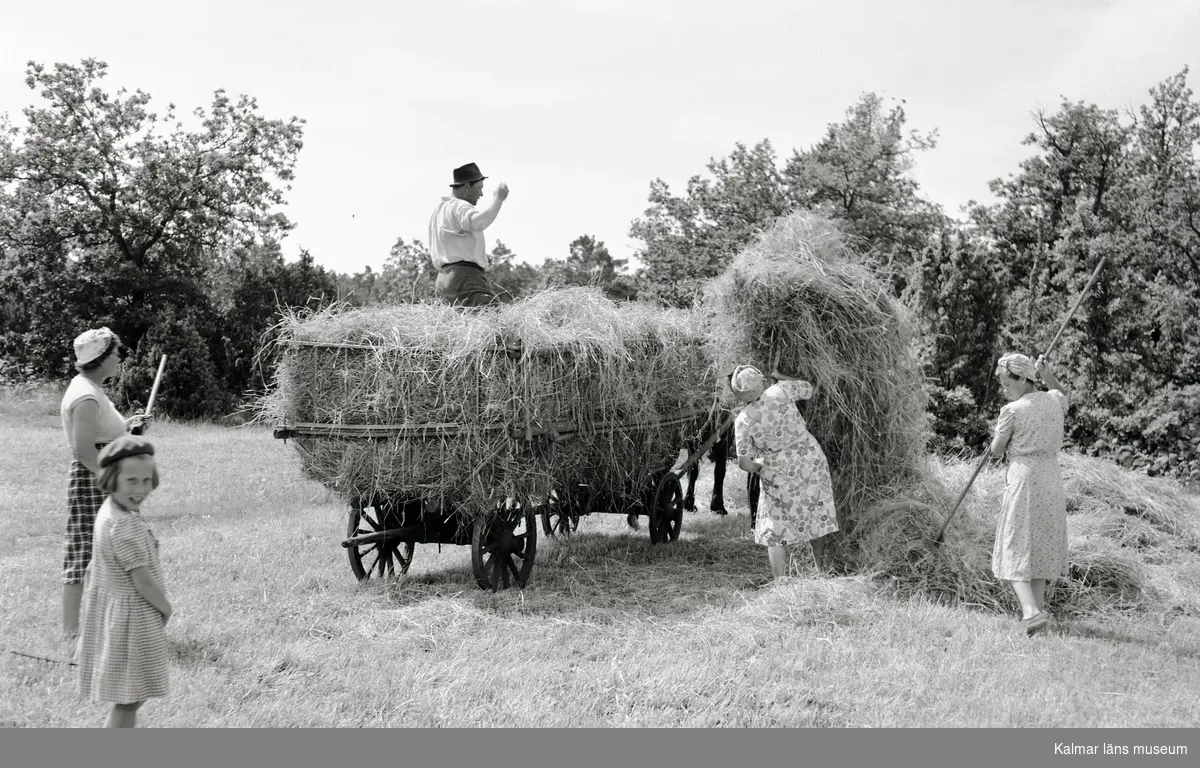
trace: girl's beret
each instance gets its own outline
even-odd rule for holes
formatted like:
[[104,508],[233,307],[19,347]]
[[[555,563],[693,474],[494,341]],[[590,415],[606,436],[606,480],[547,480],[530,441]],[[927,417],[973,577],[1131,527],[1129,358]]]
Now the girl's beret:
[[99,464],[101,468],[105,468],[125,458],[140,455],[154,456],[155,452],[154,446],[142,436],[124,435],[107,444],[99,453]]

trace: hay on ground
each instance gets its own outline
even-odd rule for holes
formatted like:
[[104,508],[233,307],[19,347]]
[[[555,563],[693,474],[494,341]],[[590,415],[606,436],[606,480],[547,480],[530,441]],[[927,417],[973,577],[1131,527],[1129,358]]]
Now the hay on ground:
[[314,314],[286,316],[280,327],[280,358],[273,389],[260,406],[260,420],[298,428],[295,440],[305,474],[352,500],[372,496],[447,501],[470,515],[492,508],[507,496],[531,505],[545,500],[551,491],[582,483],[616,498],[636,497],[653,473],[674,463],[684,439],[708,418],[715,388],[693,313],[611,302],[594,289],[574,288],[547,291],[503,307],[468,312],[435,303],[353,309],[339,307]]
[[[971,605],[998,612],[1010,611],[1018,605],[1007,584],[996,579],[991,569],[996,519],[1000,511],[1004,485],[1004,468],[993,465],[980,474],[946,532],[942,546],[933,547],[933,539],[973,469],[965,462],[939,476],[935,473],[910,488],[907,497],[878,505],[868,511],[861,522],[856,554],[860,565],[885,580],[894,594],[904,597],[922,595],[944,603]],[[1068,513],[1068,572],[1047,587],[1047,604],[1056,612],[1067,615],[1134,610],[1147,606],[1153,596],[1146,583],[1145,552],[1119,528],[1095,525],[1100,509]],[[1063,462],[1069,509],[1078,507],[1078,457],[1064,455]],[[1112,504],[1124,504],[1128,500],[1112,496]],[[1106,517],[1122,514],[1110,508]]]
[[1189,493],[1177,482],[1168,478],[1152,478],[1141,473],[1124,469],[1106,460],[1071,454],[1062,456],[1064,484],[1068,499],[1068,511],[1074,515],[1089,513],[1102,520],[1112,529],[1121,531],[1135,546],[1200,550],[1200,499]]
[[864,510],[920,479],[925,471],[927,436],[923,379],[913,347],[913,329],[906,310],[888,294],[888,289],[860,262],[835,224],[817,215],[801,211],[783,219],[735,258],[729,269],[708,285],[701,301],[710,355],[717,370],[726,373],[738,364],[754,364],[768,374],[776,367],[785,374],[803,377],[815,385],[814,395],[803,407],[809,429],[821,445],[829,461],[840,529],[848,535]]

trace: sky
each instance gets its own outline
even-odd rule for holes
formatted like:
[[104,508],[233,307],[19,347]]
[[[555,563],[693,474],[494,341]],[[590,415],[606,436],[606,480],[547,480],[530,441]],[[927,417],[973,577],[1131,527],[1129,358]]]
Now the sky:
[[78,63],[89,56],[109,63],[105,89],[143,89],[161,111],[172,101],[181,115],[211,103],[213,90],[252,95],[267,118],[305,118],[304,142],[285,212],[297,225],[283,243],[289,260],[306,247],[318,263],[342,273],[381,268],[397,238],[426,240],[429,215],[459,165],[475,161],[493,184],[506,181],[511,193],[486,236],[489,249],[500,239],[524,262],[566,257],[570,241],[586,233],[604,242],[615,258],[631,258],[640,244],[628,236],[631,222],[645,213],[650,182],[661,177],[677,193],[713,159],[728,156],[737,144],[770,139],[780,160],[814,145],[865,91],[904,102],[909,128],[940,134],[936,149],[917,155],[914,175],[924,195],[954,215],[970,200],[989,201],[988,180],[1016,172],[1031,150],[1022,144],[1037,108],[1055,110],[1063,98],[1134,110],[1156,84],[1191,64],[1189,83],[1195,89],[1200,41],[1200,0],[910,0],[906,2],[731,0],[525,0],[422,2],[211,0],[201,3],[60,0],[54,3],[7,3],[0,28],[0,110],[19,122],[21,109],[40,100],[24,83],[26,61]]

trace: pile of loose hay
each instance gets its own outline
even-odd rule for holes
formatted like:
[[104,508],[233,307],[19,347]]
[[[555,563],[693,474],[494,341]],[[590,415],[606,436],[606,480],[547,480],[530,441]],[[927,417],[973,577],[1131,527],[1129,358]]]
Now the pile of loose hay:
[[777,367],[782,373],[805,378],[816,386],[814,394],[804,407],[808,427],[828,455],[840,529],[849,535],[863,511],[921,478],[926,460],[927,433],[923,379],[912,343],[914,331],[905,308],[890,296],[886,287],[856,257],[833,222],[808,212],[798,212],[781,220],[735,259],[727,270],[707,286],[701,302],[710,356],[718,371],[727,372],[738,364],[754,364],[766,373]]
[[[996,580],[990,568],[996,522],[1004,491],[1004,467],[995,463],[980,474],[947,531],[941,548],[931,543],[973,468],[964,463],[934,474],[910,488],[906,498],[878,505],[864,515],[856,554],[862,565],[888,581],[892,592],[900,596],[924,595],[946,602],[973,605],[996,611],[1010,611],[1017,603],[1008,586]],[[1127,509],[1141,509],[1150,504],[1182,530],[1197,505],[1185,492],[1173,493],[1168,483],[1135,475],[1110,464],[1065,453],[1060,457],[1068,503],[1069,559],[1067,576],[1048,586],[1047,603],[1059,613],[1072,614],[1135,610],[1149,606],[1154,592],[1147,584],[1145,565],[1165,551],[1191,548],[1183,535],[1162,533],[1150,540],[1130,534],[1130,530],[1143,532],[1141,522],[1128,516]],[[1121,524],[1123,519],[1132,521],[1132,527]]]
[[1177,482],[1168,478],[1154,478],[1121,468],[1106,460],[1076,455],[1063,455],[1064,487],[1068,498],[1068,510],[1081,529],[1087,520],[1088,528],[1123,547],[1156,552],[1169,556],[1180,550],[1200,552],[1200,502]]
[[[281,356],[272,390],[259,406],[259,420],[298,428],[295,441],[306,475],[351,499],[380,495],[448,501],[470,515],[492,508],[506,497],[537,504],[552,491],[581,482],[622,499],[642,492],[649,474],[674,462],[685,435],[694,433],[712,408],[716,389],[694,314],[612,302],[595,289],[573,288],[547,291],[504,307],[466,312],[435,303],[353,309],[339,307],[314,314],[288,315],[280,325]],[[303,435],[313,429],[337,432],[327,436]]]

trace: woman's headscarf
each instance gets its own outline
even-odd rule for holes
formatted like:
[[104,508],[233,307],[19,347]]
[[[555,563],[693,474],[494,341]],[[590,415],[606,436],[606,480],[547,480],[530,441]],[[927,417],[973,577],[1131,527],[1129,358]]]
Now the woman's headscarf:
[[733,392],[739,395],[747,395],[753,393],[761,393],[765,387],[765,377],[757,368],[747,365],[738,365],[730,376],[730,385]]
[[1011,353],[1003,356],[999,359],[997,366],[997,374],[1004,370],[1011,376],[1019,379],[1023,378],[1036,384],[1038,377],[1034,361],[1022,354],[1016,353]]
[[77,364],[82,365],[92,362],[105,354],[113,343],[120,343],[119,337],[107,327],[96,329],[91,329],[81,334],[74,340],[73,345]]

